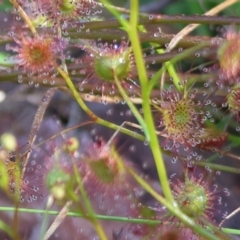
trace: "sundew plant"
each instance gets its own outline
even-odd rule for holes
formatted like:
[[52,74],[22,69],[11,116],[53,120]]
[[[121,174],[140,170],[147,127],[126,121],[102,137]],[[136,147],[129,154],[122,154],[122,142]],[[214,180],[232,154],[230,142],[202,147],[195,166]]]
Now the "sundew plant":
[[0,239],[27,240],[69,239],[76,240],[179,240],[216,240],[239,239],[240,227],[239,161],[240,129],[240,49],[239,16],[240,2],[236,0],[206,0],[146,1],[132,0],[126,1],[88,0],[10,0],[0,3],[0,164]]

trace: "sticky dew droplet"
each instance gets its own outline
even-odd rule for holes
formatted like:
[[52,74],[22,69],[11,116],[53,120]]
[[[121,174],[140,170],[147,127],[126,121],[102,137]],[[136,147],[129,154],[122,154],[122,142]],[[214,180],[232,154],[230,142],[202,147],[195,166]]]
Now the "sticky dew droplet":
[[177,157],[173,157],[171,160],[171,163],[174,164],[177,162]]
[[131,152],[135,152],[136,150],[136,146],[134,145],[130,145],[129,148],[130,153]]
[[145,147],[146,146],[150,145],[149,144],[149,143],[146,139],[144,142]]

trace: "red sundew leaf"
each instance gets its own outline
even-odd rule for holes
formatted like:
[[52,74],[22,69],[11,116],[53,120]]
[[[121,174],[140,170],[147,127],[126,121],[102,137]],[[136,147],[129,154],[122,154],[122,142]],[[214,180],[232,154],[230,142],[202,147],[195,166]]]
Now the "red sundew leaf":
[[239,51],[240,47],[239,34],[232,31],[226,33],[226,35],[227,41],[219,48],[218,53],[219,60],[222,72],[224,76],[223,77],[219,80],[224,80],[225,75],[227,78],[225,82],[229,84],[229,82],[234,83],[238,83],[239,79],[238,81],[237,75],[238,76],[240,72],[239,63],[240,58]]
[[17,36],[14,35],[13,40],[16,44],[13,46],[9,44],[5,48],[16,53],[15,55],[10,58],[16,62],[15,69],[20,71],[23,74],[28,74],[29,76],[35,77],[42,78],[40,79],[48,78],[55,75],[56,73],[55,67],[57,66],[57,60],[63,55],[63,51],[66,46],[65,40],[42,34],[44,35],[36,35],[33,37],[23,35]]
[[226,142],[228,137],[228,133],[224,132],[221,132],[216,130],[212,128],[204,128],[199,137],[200,141],[200,145],[199,143],[197,146],[202,149],[206,149],[221,148],[225,142]]
[[47,0],[38,0],[31,3],[26,4],[25,2],[23,3],[24,9],[26,9],[31,17],[33,22],[38,25],[43,26],[47,25],[52,27],[57,26],[58,20],[63,21],[66,23],[62,25],[62,28],[66,28],[67,25],[66,22],[73,23],[80,18],[85,19],[89,16],[93,16],[102,13],[101,7],[102,5],[94,1],[90,0],[76,0],[78,1],[66,0],[51,1]]
[[96,207],[100,213],[112,215],[129,216],[135,217],[139,215],[139,210],[137,206],[137,198],[135,197],[134,190],[137,186],[131,177],[130,177],[125,168],[128,167],[128,164],[122,161],[121,157],[119,156],[114,148],[102,142],[101,144],[92,144],[87,147],[84,155],[81,162],[79,162],[78,168],[83,179],[84,187],[89,197],[92,202]]

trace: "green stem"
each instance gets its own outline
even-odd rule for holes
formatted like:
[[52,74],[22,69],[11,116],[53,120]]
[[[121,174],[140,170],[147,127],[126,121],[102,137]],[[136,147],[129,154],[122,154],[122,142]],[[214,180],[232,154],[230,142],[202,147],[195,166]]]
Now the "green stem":
[[124,99],[128,105],[133,114],[136,118],[143,129],[144,132],[147,140],[147,141],[151,140],[149,138],[149,134],[148,134],[146,125],[143,118],[142,117],[135,106],[131,101],[128,96],[125,92],[120,83],[115,73],[114,72],[114,76],[115,82],[117,86],[119,91]]
[[16,0],[10,0],[10,1],[16,9],[20,14],[26,23],[33,34],[33,35],[37,35],[37,32],[33,24],[32,23],[32,22],[26,13],[18,3]]
[[206,162],[202,162],[196,161],[195,164],[199,166],[205,167],[206,167],[206,166],[211,168],[209,169],[215,170],[227,172],[238,174],[240,174],[240,170],[239,168],[229,167],[224,165],[212,163]]
[[17,234],[15,229],[13,229],[10,227],[5,223],[1,220],[0,221],[0,229],[4,232],[8,234],[12,239],[16,240],[20,240],[22,238]]
[[[96,219],[95,214],[90,201],[85,191],[80,173],[78,170],[74,161],[74,159],[72,159],[73,167],[74,169],[74,173],[82,198],[88,212],[89,218],[88,218],[93,225],[97,233],[101,240],[107,240],[107,237],[97,218]],[[76,200],[79,201],[79,199]]]
[[[167,69],[170,76],[172,77],[174,85],[179,92],[182,92],[183,90],[183,85],[181,84],[181,80],[178,75],[175,69],[173,64],[172,64],[168,61],[164,63],[166,64],[165,65]],[[165,51],[163,49],[159,49],[156,51],[160,54],[164,54]],[[155,44],[152,46],[156,46]]]
[[49,209],[52,207],[53,203],[53,196],[51,195],[49,195],[47,202],[46,209],[44,215],[42,224],[40,234],[40,239],[43,240],[44,238],[44,236],[46,232],[49,220]]
[[138,17],[138,0],[132,0],[130,7],[131,12],[130,19],[130,29],[128,32],[129,37],[131,41],[134,54],[140,82],[141,86],[141,91],[143,102],[142,104],[145,123],[147,127],[147,131],[150,136],[149,144],[154,157],[155,162],[158,174],[164,194],[167,199],[172,206],[176,206],[169,184],[169,183],[163,157],[160,148],[157,136],[155,132],[155,126],[152,115],[151,108],[149,101],[149,95],[146,90],[147,89],[148,79],[141,48],[141,46],[137,29]]
[[[184,59],[187,55],[197,51],[198,50],[205,47],[206,46],[203,42],[203,44],[201,44],[186,50],[184,52],[180,53],[173,58],[169,61],[167,62],[170,64],[174,64],[180,60]],[[150,95],[152,90],[155,85],[155,84],[159,82],[159,78],[161,77],[163,73],[167,68],[167,67],[165,64],[160,70],[156,72],[152,79],[151,79],[147,85],[145,92],[148,94],[146,95]]]
[[[129,223],[147,224],[150,225],[157,225],[162,223],[162,221],[157,220],[153,220],[137,218],[132,218],[116,216],[99,215],[95,215],[96,218],[100,220],[110,221],[112,222],[113,221]],[[38,214],[45,214],[46,210],[39,209],[23,208],[18,208],[17,210],[19,213]],[[222,228],[221,230],[226,233],[240,235],[240,230],[238,229]],[[77,217],[81,218],[86,216],[86,214],[82,214],[77,212],[69,212],[68,211],[67,216],[72,217]],[[12,212],[16,211],[15,207],[0,207],[0,212]],[[48,212],[49,215],[58,215],[60,211],[50,210]],[[0,223],[0,230],[1,228],[1,221]]]

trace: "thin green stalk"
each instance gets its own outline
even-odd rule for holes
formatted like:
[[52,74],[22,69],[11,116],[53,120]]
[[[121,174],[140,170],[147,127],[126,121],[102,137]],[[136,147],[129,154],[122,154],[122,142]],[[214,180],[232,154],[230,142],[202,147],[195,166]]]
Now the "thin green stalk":
[[[178,75],[175,69],[173,64],[172,64],[168,61],[163,65],[165,65],[167,69],[170,76],[172,77],[174,85],[179,92],[182,92],[183,90],[183,86],[181,84],[181,80]],[[158,49],[157,52],[160,54],[162,54],[166,52],[162,49]],[[163,89],[163,88],[162,84],[163,85],[161,82],[161,89]],[[155,45],[156,44],[152,45],[155,46]],[[163,79],[165,79],[164,77]]]
[[47,204],[46,205],[46,209],[44,215],[42,224],[40,234],[40,239],[43,240],[44,238],[44,236],[47,230],[49,219],[49,209],[52,207],[53,203],[53,197],[51,194],[48,198]]
[[10,1],[16,9],[20,14],[26,23],[33,34],[33,35],[37,35],[37,32],[31,20],[26,13],[18,3],[16,0],[10,0]]
[[17,234],[15,229],[13,229],[10,227],[5,223],[1,220],[0,221],[0,229],[4,232],[8,234],[12,239],[16,240],[20,240],[22,238]]
[[[197,46],[193,47],[190,49],[188,49],[183,52],[178,54],[169,61],[168,60],[169,64],[174,64],[180,60],[184,59],[185,57],[194,52],[195,52],[200,49],[206,46],[204,43]],[[159,81],[159,80],[163,73],[167,68],[168,67],[164,65],[160,70],[156,72],[154,76],[151,79],[147,85],[146,90],[147,95],[150,95],[153,88]]]
[[[157,220],[153,220],[137,218],[132,218],[116,216],[100,215],[95,215],[96,218],[100,220],[110,221],[112,222],[113,221],[129,223],[147,224],[150,225],[157,225],[162,223],[162,221]],[[46,210],[39,209],[23,208],[18,208],[18,212],[20,213],[37,214],[45,214]],[[240,229],[239,229],[222,228],[221,230],[226,233],[240,235]],[[86,214],[82,214],[77,212],[69,212],[68,211],[67,216],[72,217],[77,217],[81,218],[86,216]],[[0,212],[13,212],[16,210],[15,207],[1,207],[0,205]],[[51,210],[47,212],[50,215],[58,215],[60,211]],[[0,228],[1,230],[1,225]]]
[[[104,215],[94,214],[94,217],[100,220],[113,221],[131,223],[135,223],[146,224],[155,225],[161,223],[161,221],[157,220],[153,220],[137,218],[122,217],[118,216],[114,216]],[[35,214],[45,214],[47,210],[41,209],[22,208],[18,208],[18,212],[22,213]],[[68,211],[67,216],[72,217],[76,217],[83,218],[87,216],[89,216],[89,214],[82,213],[76,212],[69,212]],[[4,207],[0,206],[0,212],[13,212],[16,210],[15,207]],[[53,210],[49,210],[48,213],[50,215],[58,215],[59,213],[59,211]]]
[[119,91],[126,102],[128,106],[132,112],[134,116],[135,116],[139,123],[141,125],[146,137],[146,140],[149,141],[149,134],[148,134],[146,125],[143,118],[142,117],[135,106],[130,100],[128,96],[125,92],[121,85],[121,84],[118,79],[115,73],[114,72],[114,76],[115,82],[117,86]]
[[240,235],[240,230],[238,229],[223,228],[222,228],[222,231],[226,233],[237,235]]
[[163,157],[155,131],[155,126],[152,115],[151,111],[151,107],[149,101],[149,95],[146,90],[147,89],[148,79],[143,57],[142,52],[141,46],[137,29],[139,5],[138,7],[138,0],[132,0],[130,6],[131,13],[130,16],[130,29],[128,32],[129,37],[131,41],[134,54],[140,82],[141,88],[141,96],[143,100],[142,106],[143,108],[143,112],[145,123],[147,127],[147,130],[150,136],[149,145],[153,154],[158,174],[164,194],[168,201],[174,206],[176,206],[169,184],[169,183]]
[[[43,240],[48,240],[51,236],[56,230],[58,228],[65,218],[70,207],[72,203],[72,201],[69,201],[65,203],[65,204],[56,217],[48,229],[45,233]],[[49,211],[48,214],[49,216]]]
[[144,60],[141,47],[141,43],[139,38],[137,21],[138,19],[138,0],[132,0],[131,3],[131,7],[130,24],[130,28],[128,32],[129,37],[131,41],[133,50],[139,78],[141,85],[146,85],[147,81],[148,83],[148,78],[144,62]]
[[196,161],[195,164],[199,166],[205,167],[207,167],[205,166],[210,167],[210,169],[221,171],[233,173],[238,174],[240,174],[240,169],[238,168],[231,167],[219,164],[212,163],[199,161]]
[[92,223],[97,233],[101,240],[107,240],[107,237],[97,218],[96,219],[95,214],[93,208],[92,208],[90,200],[89,200],[84,188],[83,185],[82,179],[80,173],[77,169],[76,165],[74,161],[74,159],[72,159],[73,166],[74,170],[74,174],[82,197],[85,205],[88,212],[90,222]]
[[182,92],[183,90],[183,86],[181,80],[178,75],[173,64],[171,64],[168,62],[165,63],[170,76],[172,77],[174,85],[179,92]]

